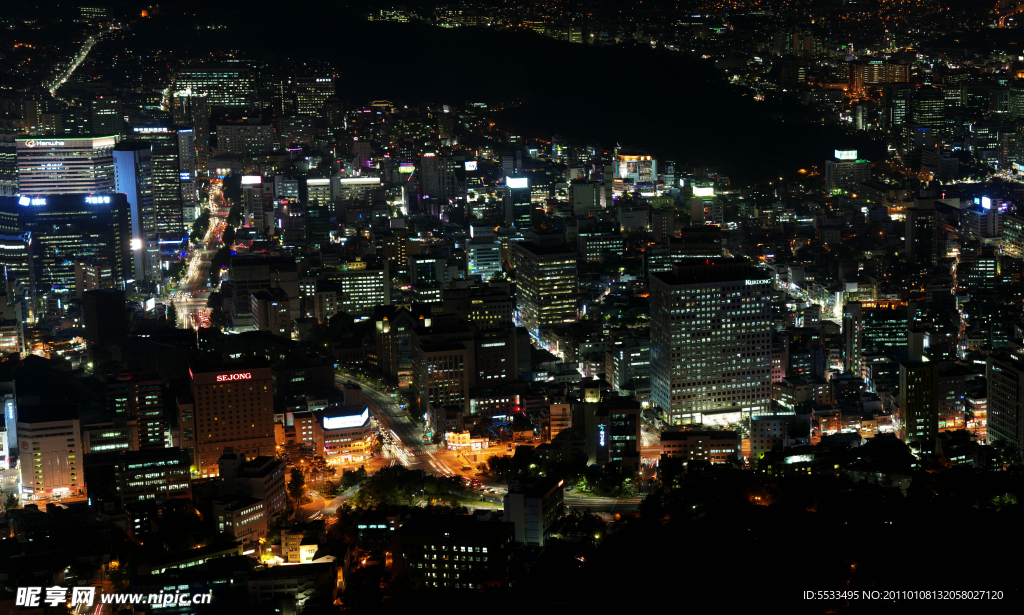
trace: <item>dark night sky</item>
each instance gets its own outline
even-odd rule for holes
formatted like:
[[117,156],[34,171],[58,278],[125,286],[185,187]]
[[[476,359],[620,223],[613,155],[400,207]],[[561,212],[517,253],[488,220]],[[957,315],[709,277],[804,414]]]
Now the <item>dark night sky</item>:
[[[445,29],[421,24],[369,23],[337,5],[315,8],[305,3],[283,12],[281,3],[218,3],[216,14],[197,2],[196,20],[228,24],[228,30],[199,30],[171,15],[135,22],[136,43],[148,41],[152,50],[172,48],[194,52],[238,49],[253,55],[274,54],[296,58],[320,58],[330,61],[340,73],[339,94],[347,104],[363,104],[374,99],[388,99],[398,103],[519,102],[520,106],[501,114],[502,126],[528,137],[548,138],[555,132],[575,141],[611,147],[617,143],[648,149],[664,160],[713,166],[740,182],[767,180],[814,164],[821,165],[835,148],[856,147],[866,158],[879,159],[885,146],[834,129],[782,123],[771,118],[771,105],[754,102],[746,89],[725,84],[725,74],[706,62],[670,52],[623,46],[588,46],[557,41],[531,33],[469,28]],[[175,4],[182,9],[191,1]]]

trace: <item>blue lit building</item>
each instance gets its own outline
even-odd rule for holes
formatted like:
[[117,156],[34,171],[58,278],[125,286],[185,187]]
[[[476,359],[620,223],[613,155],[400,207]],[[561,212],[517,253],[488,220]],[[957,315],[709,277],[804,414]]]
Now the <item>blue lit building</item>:
[[131,247],[130,207],[124,194],[108,193],[37,196],[0,197],[0,234],[32,234],[31,264],[38,290],[70,294],[74,292],[74,260],[94,256],[105,261],[111,266],[116,284],[121,287],[134,277]]

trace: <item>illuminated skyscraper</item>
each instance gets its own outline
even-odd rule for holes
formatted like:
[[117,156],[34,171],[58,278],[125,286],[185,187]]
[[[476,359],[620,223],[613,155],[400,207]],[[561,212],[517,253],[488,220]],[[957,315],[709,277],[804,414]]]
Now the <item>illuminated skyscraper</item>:
[[290,115],[309,116],[318,115],[328,98],[335,94],[334,78],[329,76],[309,76],[305,77],[290,77],[281,82],[280,94],[281,98],[281,115],[286,116]]
[[[899,397],[893,416],[894,427],[898,437],[908,444],[915,442],[926,452],[934,451],[936,437],[939,432],[963,427],[965,384],[964,372],[951,361],[933,362],[905,362],[900,364]],[[991,429],[992,411],[992,400],[990,396],[988,421]]]
[[870,181],[871,177],[871,161],[857,158],[857,150],[835,150],[835,158],[826,161],[825,186],[828,192],[844,187],[852,187],[853,184]]
[[17,151],[14,133],[0,133],[0,196],[15,196],[18,192]]
[[189,127],[194,131],[193,137],[196,154],[196,165],[199,172],[206,174],[210,155],[210,111],[207,96],[193,95],[189,92],[177,92],[172,99],[172,120],[175,125]]
[[421,212],[430,214],[439,217],[444,217],[448,209],[454,205],[465,202],[465,156],[448,156],[438,155],[432,152],[426,152],[422,154],[420,165],[421,173]]
[[18,192],[23,195],[85,194],[111,192],[114,187],[114,179],[112,150],[117,141],[117,136],[98,137],[70,137],[55,139],[20,138],[16,140],[18,177]]
[[504,207],[506,225],[521,229],[528,228],[533,222],[533,207],[528,178],[516,176],[506,176],[505,181]]
[[491,278],[502,272],[501,253],[501,243],[493,238],[482,237],[477,239],[472,239],[466,247],[467,251],[467,259],[468,275],[481,275],[481,282],[489,282]]
[[131,228],[133,265],[135,279],[156,282],[160,281],[158,242],[153,194],[152,143],[140,141],[126,141],[116,145],[114,151],[115,191],[126,195],[131,211]]
[[181,239],[186,233],[183,220],[181,181],[181,173],[179,163],[179,144],[177,130],[167,120],[152,120],[132,126],[132,139],[149,142],[152,146],[152,159],[153,199],[157,234],[163,239],[170,240]]
[[914,92],[911,103],[912,115],[912,121],[916,124],[930,128],[934,131],[945,131],[945,98],[942,90],[932,87],[924,87]]
[[133,443],[132,450],[165,447],[163,400],[162,382],[158,373],[130,372],[121,372],[107,377],[107,405],[116,428],[132,420],[137,426],[135,433],[138,441]]
[[274,139],[273,126],[269,124],[248,123],[246,124],[229,124],[217,126],[217,150],[219,155],[260,155],[272,152],[274,148]]
[[896,360],[905,360],[910,358],[908,309],[905,302],[897,301],[874,301],[870,302],[850,301],[843,309],[844,359],[844,369],[857,377],[862,377],[864,353],[878,353],[887,355]]
[[195,471],[204,476],[216,476],[219,472],[217,461],[228,447],[249,457],[275,454],[273,387],[270,367],[232,365],[235,369],[224,371],[213,368],[202,369],[197,366],[190,368],[192,403],[179,403],[179,424],[181,428],[181,447],[190,451]]
[[638,155],[631,155],[622,153],[617,150],[616,154],[615,175],[615,179],[631,179],[636,183],[656,183],[658,177],[657,166],[657,162],[652,156]]
[[256,86],[252,70],[247,67],[226,65],[224,66],[195,66],[181,69],[175,79],[174,86],[177,91],[189,91],[192,96],[205,96],[210,106],[246,108],[256,101]]
[[720,199],[714,195],[714,187],[700,186],[694,186],[690,204],[691,210],[691,226],[697,227],[702,226],[720,226],[724,224],[724,205]]
[[96,98],[90,102],[90,109],[91,133],[101,135],[124,135],[125,129],[125,123],[122,105],[120,100],[108,96]]
[[1011,82],[1009,90],[1009,98],[1008,105],[1010,115],[1017,120],[1024,119],[1024,79],[1018,79]]
[[576,321],[578,309],[578,284],[577,253],[564,247],[540,247],[534,244],[516,243],[512,247],[517,279],[517,289],[516,308],[519,325],[527,328],[533,336],[538,336],[541,328]]
[[769,410],[771,402],[771,358],[772,286],[770,276],[746,261],[723,258],[684,262],[673,266],[673,271],[650,274],[651,362],[651,399],[666,413],[673,424],[733,422],[752,413]]
[[1000,443],[1015,452],[1017,460],[1024,458],[1024,385],[1024,356],[1019,348],[988,356],[986,368],[986,378],[988,387],[987,432],[989,441],[994,444]]
[[895,130],[910,119],[910,103],[914,90],[913,86],[909,83],[893,83],[883,85],[883,105],[885,114],[883,120],[888,130]]
[[75,285],[74,259],[94,257],[104,260],[111,266],[117,287],[122,289],[126,280],[132,278],[130,210],[125,194],[109,193],[102,194],[75,194],[40,196],[0,197],[0,232],[5,235],[31,233],[32,243],[32,258],[37,288],[42,292],[73,293]]

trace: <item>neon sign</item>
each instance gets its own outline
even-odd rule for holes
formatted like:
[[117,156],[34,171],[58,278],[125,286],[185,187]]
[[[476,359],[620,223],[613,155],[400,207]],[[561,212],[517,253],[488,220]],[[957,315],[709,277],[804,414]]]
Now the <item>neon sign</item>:
[[598,425],[599,431],[599,447],[605,447],[606,442],[605,433],[605,425],[601,424]]
[[323,417],[323,429],[343,429],[359,427],[365,424],[369,417],[368,406],[361,414],[356,415],[333,417]]
[[747,279],[749,280],[745,280],[745,284],[749,286],[750,285],[756,285],[767,284],[771,281],[766,279],[762,280],[757,280]]
[[110,204],[110,196],[89,196],[85,198],[87,204]]
[[244,380],[248,380],[252,379],[252,373],[237,373],[235,374],[226,374],[218,375],[216,379],[218,383],[219,382],[229,381]]

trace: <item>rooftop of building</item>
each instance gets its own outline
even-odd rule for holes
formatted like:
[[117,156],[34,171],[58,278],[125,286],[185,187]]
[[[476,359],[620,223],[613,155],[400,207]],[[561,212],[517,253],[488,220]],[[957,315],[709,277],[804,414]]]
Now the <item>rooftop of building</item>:
[[712,440],[739,440],[740,436],[738,432],[726,430],[686,430],[682,431],[663,431],[661,435],[661,442],[685,440],[691,438],[704,438]]
[[229,512],[233,512],[243,510],[247,508],[264,502],[262,498],[246,497],[223,502],[215,503],[215,507]]
[[[754,267],[752,262],[740,259],[718,258],[710,259],[687,259],[674,264],[672,272],[664,272],[652,273],[651,277],[669,286],[721,282],[737,282],[750,280],[763,281],[770,281],[771,277],[769,273]],[[770,289],[769,284],[764,285]]]
[[189,459],[187,451],[180,448],[173,447],[169,448],[147,448],[131,451],[119,451],[119,462],[125,464],[144,463],[148,461],[167,460],[173,460],[182,462],[185,466],[189,466]]
[[556,479],[552,477],[527,477],[511,481],[508,485],[508,490],[509,494],[522,494],[528,497],[542,497],[563,485],[564,481]]
[[72,420],[77,420],[79,416],[78,406],[70,403],[54,403],[34,406],[27,406],[19,404],[17,411],[17,423],[24,423],[29,424],[58,422]]
[[457,342],[429,342],[420,344],[420,348],[426,353],[451,352],[466,351],[466,347],[465,344]]
[[519,242],[512,244],[516,250],[520,250],[538,256],[560,256],[562,255],[576,257],[578,252],[566,245],[556,246],[539,246],[533,243]]
[[241,544],[236,542],[227,544],[214,544],[196,548],[166,553],[158,553],[150,557],[148,561],[143,562],[153,568],[159,568],[163,566],[171,565],[213,557],[227,555],[233,552],[237,555],[241,555]]
[[238,476],[242,478],[261,478],[273,471],[279,466],[283,467],[285,463],[271,456],[258,456],[241,464],[238,471]]
[[433,538],[451,538],[458,539],[475,538],[495,540],[513,533],[514,524],[502,522],[490,522],[478,521],[475,517],[467,515],[438,516],[415,518],[408,521],[395,531],[396,536],[424,537]]
[[332,573],[336,568],[334,561],[319,561],[310,563],[274,566],[254,571],[249,574],[249,581],[277,580],[326,574]]
[[161,383],[161,375],[157,372],[134,371],[130,372],[118,372],[107,375],[107,385],[116,385],[122,383],[135,383],[150,382]]

